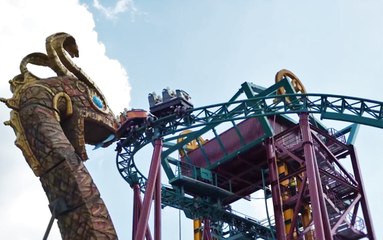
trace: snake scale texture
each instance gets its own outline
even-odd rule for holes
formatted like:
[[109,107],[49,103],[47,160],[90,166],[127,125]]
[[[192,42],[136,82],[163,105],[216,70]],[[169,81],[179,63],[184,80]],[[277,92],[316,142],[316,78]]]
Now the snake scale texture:
[[[46,39],[46,53],[32,53],[28,55],[21,61],[20,68],[21,73],[9,81],[13,95],[10,99],[1,99],[11,110],[10,120],[4,123],[13,127],[16,137],[16,144],[21,150],[27,162],[40,181],[49,201],[49,208],[57,221],[63,240],[106,239],[118,239],[110,216],[97,188],[83,163],[88,158],[85,149],[85,144],[99,144],[109,136],[115,133],[116,121],[114,115],[108,106],[104,96],[91,79],[78,67],[74,64],[70,57],[79,57],[78,48],[75,39],[67,33],[55,33]],[[50,78],[39,78],[28,70],[27,64],[40,65],[51,69],[58,75]]]

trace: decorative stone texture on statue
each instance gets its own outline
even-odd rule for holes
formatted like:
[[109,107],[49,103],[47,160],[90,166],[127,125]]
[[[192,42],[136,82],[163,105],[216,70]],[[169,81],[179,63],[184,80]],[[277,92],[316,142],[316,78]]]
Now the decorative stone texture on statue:
[[[57,33],[48,37],[46,44],[47,53],[33,53],[28,55],[21,61],[20,68],[21,73],[10,81],[11,89],[13,96],[9,99],[0,99],[12,110],[10,120],[4,123],[13,127],[16,137],[16,144],[22,151],[25,158],[35,175],[39,177],[50,204],[50,209],[57,219],[62,238],[67,240],[102,239],[118,239],[106,207],[95,184],[83,163],[87,158],[85,144],[98,144],[115,132],[116,121],[112,112],[109,108],[102,93],[86,74],[71,61],[68,55],[72,57],[78,57],[78,50],[75,40],[71,35],[64,33]],[[42,79],[36,76],[27,69],[27,63],[48,67],[57,73],[56,77]]]

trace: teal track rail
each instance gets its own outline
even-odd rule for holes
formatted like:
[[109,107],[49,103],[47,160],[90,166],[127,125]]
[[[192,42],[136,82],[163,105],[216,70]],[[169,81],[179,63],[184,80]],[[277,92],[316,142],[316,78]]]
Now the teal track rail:
[[[319,114],[322,119],[330,119],[362,124],[374,127],[383,128],[383,103],[377,101],[352,97],[336,95],[312,94],[288,94],[284,95],[259,97],[243,100],[207,106],[193,109],[190,113],[187,113],[188,116],[177,124],[174,124],[172,130],[181,131],[187,128],[195,127],[228,121],[242,119],[246,119],[252,117],[259,117],[275,115],[299,113],[306,113]],[[159,122],[166,121],[166,117],[156,120]],[[168,116],[169,121],[175,116]],[[296,98],[292,102],[286,100]]]
[[[383,103],[378,101],[338,95],[312,94],[289,94],[283,95],[258,97],[242,100],[205,106],[186,111],[180,115],[175,114],[169,115],[159,119],[154,119],[147,124],[124,136],[122,139],[125,145],[134,143],[141,138],[147,138],[151,141],[153,137],[166,137],[181,131],[202,126],[207,126],[229,121],[259,117],[279,115],[306,113],[319,114],[321,119],[329,119],[338,120],[370,126],[379,128],[383,128]],[[286,101],[293,98],[296,100],[290,101]]]

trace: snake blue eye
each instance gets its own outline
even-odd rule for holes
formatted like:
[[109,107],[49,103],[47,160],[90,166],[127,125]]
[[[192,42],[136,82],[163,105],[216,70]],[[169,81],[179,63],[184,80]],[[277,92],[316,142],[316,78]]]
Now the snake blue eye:
[[101,100],[98,96],[93,96],[93,100],[92,98],[94,104],[98,107],[98,108],[103,109],[104,106]]

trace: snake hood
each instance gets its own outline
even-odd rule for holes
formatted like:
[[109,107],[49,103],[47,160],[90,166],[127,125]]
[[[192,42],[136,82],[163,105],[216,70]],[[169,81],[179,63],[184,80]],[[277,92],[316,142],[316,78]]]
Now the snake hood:
[[[20,62],[20,74],[13,78],[10,82],[13,95],[12,99],[2,99],[8,106],[14,110],[10,120],[7,123],[14,127],[15,131],[22,134],[26,130],[22,128],[22,124],[16,124],[20,121],[15,117],[20,110],[30,108],[37,105],[46,107],[60,124],[66,136],[83,160],[87,159],[85,144],[98,145],[106,140],[111,140],[111,135],[115,134],[116,120],[113,113],[109,107],[105,98],[101,91],[85,72],[72,61],[70,57],[79,57],[79,51],[75,38],[69,34],[62,32],[50,35],[46,39],[46,54],[37,52],[29,54]],[[28,70],[27,64],[33,64],[48,67],[58,75],[50,78],[39,78]]]

